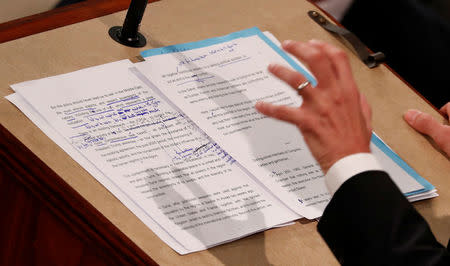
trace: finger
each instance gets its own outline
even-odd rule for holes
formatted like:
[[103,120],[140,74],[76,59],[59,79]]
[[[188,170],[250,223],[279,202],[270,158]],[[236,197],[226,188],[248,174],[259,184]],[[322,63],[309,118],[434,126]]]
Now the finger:
[[300,85],[307,80],[305,77],[298,72],[284,66],[276,64],[270,64],[268,67],[269,72],[270,72],[282,80],[289,84],[292,88],[297,89],[299,85]]
[[449,102],[446,104],[439,110],[441,114],[442,114],[448,118],[449,118],[450,121],[450,102]]
[[299,42],[289,41],[285,41],[282,45],[283,49],[297,57],[299,59],[307,64],[318,81],[318,86],[323,87],[329,87],[333,85],[336,78],[333,69],[332,71],[331,63],[327,56],[319,49],[309,44]]
[[[268,67],[269,72],[270,72],[280,79],[284,81],[290,85],[290,86],[296,90],[299,86],[307,80],[305,77],[296,71],[284,66],[276,64],[270,64]],[[306,96],[307,98],[308,91],[311,89],[307,87],[301,90],[301,92],[302,96]]]
[[404,114],[404,118],[408,123],[409,125],[419,132],[427,135],[431,137],[435,142],[440,143],[441,139],[440,140],[441,135],[446,134],[442,131],[446,131],[445,126],[441,124],[429,114],[423,113],[417,110],[409,110]]
[[267,116],[294,124],[298,125],[301,121],[301,113],[298,108],[291,107],[282,105],[279,106],[268,103],[262,102],[257,102],[255,106],[256,109],[261,113]]
[[360,101],[361,107],[366,124],[366,125],[368,132],[372,132],[372,124],[371,126],[372,113],[371,108],[365,96],[361,94],[360,97]]
[[312,40],[309,42],[322,50],[328,57],[330,59],[333,71],[335,72],[336,78],[342,88],[347,89],[356,89],[355,83],[354,81],[350,63],[347,54],[342,50],[330,44],[317,40]]

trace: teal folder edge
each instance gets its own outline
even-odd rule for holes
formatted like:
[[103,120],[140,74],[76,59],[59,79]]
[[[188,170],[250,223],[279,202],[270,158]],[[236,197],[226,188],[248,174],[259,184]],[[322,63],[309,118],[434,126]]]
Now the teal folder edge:
[[379,138],[374,134],[372,134],[372,136],[371,141],[397,164],[425,188],[407,193],[405,193],[405,196],[410,196],[430,191],[434,189],[435,189],[435,187],[425,179],[421,176],[413,169],[402,159],[391,149]]
[[[140,52],[140,55],[144,58],[162,54],[186,51],[218,44],[236,39],[257,35],[273,49],[295,69],[307,78],[314,87],[318,84],[315,78],[303,68],[299,65],[274,43],[269,38],[268,39],[258,27],[251,28],[231,33],[225,36],[215,37],[199,41],[192,42],[151,49]],[[405,171],[425,188],[407,193],[405,193],[405,196],[410,196],[415,195],[433,190],[435,187],[422,177],[404,161],[380,139],[373,133],[371,141]]]

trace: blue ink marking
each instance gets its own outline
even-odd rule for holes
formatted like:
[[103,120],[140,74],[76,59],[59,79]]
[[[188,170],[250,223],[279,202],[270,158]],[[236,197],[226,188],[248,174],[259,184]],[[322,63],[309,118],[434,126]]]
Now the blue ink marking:
[[109,103],[106,105],[109,105],[121,102],[132,100],[139,98],[139,96],[132,96],[132,97],[124,99]]
[[175,119],[178,117],[171,117],[173,118],[169,118],[162,121],[163,122],[170,121]]
[[71,138],[75,138],[84,136],[88,133],[82,133],[82,134],[70,137]]
[[185,149],[180,152],[175,151],[176,155],[171,159],[174,160],[182,160],[191,157],[199,157],[205,154],[209,151],[210,151],[214,153],[219,156],[222,160],[231,165],[235,163],[236,161],[227,153],[220,148],[217,143],[207,142],[209,143],[204,144],[200,146],[194,150],[194,148]]
[[124,130],[127,131],[128,131],[141,128],[155,125],[163,123],[169,121],[173,120],[179,117],[171,117],[173,118],[169,118],[164,120],[151,123],[141,125],[127,129]]
[[86,129],[96,128],[96,127],[110,124],[113,122],[111,121],[100,121],[102,122],[98,122],[95,124],[87,124],[85,125]]
[[66,113],[66,115],[69,115],[83,111],[93,110],[96,108],[86,108],[88,109],[83,109],[69,113]]
[[245,29],[245,30],[234,32],[230,34],[224,36],[207,39],[199,41],[175,45],[147,50],[140,53],[143,58],[147,57],[163,54],[186,51],[194,49],[206,47],[230,41],[241,38],[253,36],[255,35],[259,37],[276,52],[284,59],[296,70],[306,77],[310,81],[313,86],[317,85],[316,79],[305,69],[299,65],[290,57],[274,43],[266,36],[256,27]]
[[[175,153],[179,156],[176,156],[172,159],[180,159],[189,157],[193,155],[199,156],[206,153],[211,148],[207,149],[202,153],[197,154],[197,153],[201,148],[206,147],[206,146],[211,143],[206,143],[208,144],[204,144],[194,150],[193,148],[186,149],[180,152],[175,151]],[[190,151],[191,151],[190,153],[186,154],[186,153]],[[181,158],[178,158],[176,157],[180,157],[181,155]]]
[[178,66],[181,66],[186,64],[190,64],[191,62],[195,62],[205,58],[208,56],[206,55],[200,55],[200,56],[192,58],[193,57],[189,57],[183,58],[180,62],[179,60]]
[[220,52],[228,50],[228,52],[232,52],[234,51],[234,47],[238,45],[237,43],[232,43],[234,44],[228,44],[223,46],[223,47],[215,49],[210,50],[209,53],[210,54],[212,55],[218,53],[216,52]]
[[137,138],[137,136],[132,136],[134,137],[124,138],[126,139],[121,139],[110,141],[112,143],[119,142],[131,139]]
[[208,152],[210,150],[215,146],[213,145],[208,147],[206,148],[208,149],[205,149],[204,153]]
[[[175,151],[175,153],[179,156],[181,156],[181,158],[186,158],[192,155],[194,153],[190,152],[191,150],[192,152],[193,148],[190,148],[188,149],[183,150],[180,152]],[[188,153],[189,152],[191,153]]]
[[[123,107],[124,108],[136,105],[145,103],[156,100],[157,99],[154,98],[144,101],[128,105]],[[158,104],[161,102],[159,101],[155,102],[152,103],[156,104]]]
[[84,123],[84,124],[73,127],[72,126],[73,129],[78,128],[82,126],[84,126],[88,125],[88,123]]
[[405,193],[405,196],[415,195],[424,192],[430,191],[436,188],[422,177],[404,161],[392,150],[386,145],[374,134],[372,134],[371,142],[373,143],[382,151],[404,170],[419,183],[425,188],[421,189],[407,193]]
[[145,107],[141,106],[136,106],[138,107],[133,107],[132,110],[135,111],[140,110],[138,109],[142,109]]
[[229,65],[240,62],[250,59],[251,59],[251,57],[247,57],[242,59],[241,59],[228,63],[224,63],[226,64],[219,65],[219,67],[223,67]]
[[96,143],[101,141],[105,139],[102,137],[94,138],[96,137],[87,137],[89,138],[85,138],[84,141],[84,142],[89,143]]
[[100,114],[113,111],[115,110],[108,110],[106,111],[105,111],[97,113],[91,114],[84,117],[88,117]]
[[212,78],[214,78],[214,76],[209,76],[211,77],[202,78],[198,78],[194,80],[186,81],[182,83],[177,84],[176,86],[178,86],[188,83],[193,82],[197,82],[204,83],[205,80]]
[[118,114],[114,113],[112,114],[108,114],[104,116],[107,118],[112,118],[110,117],[115,116]]
[[68,122],[75,120],[75,118],[70,118],[72,119],[65,120]]
[[299,199],[297,200],[302,204],[303,204],[303,200]]
[[240,38],[255,35],[255,29],[260,30],[255,27],[250,29],[245,30],[232,33],[224,36],[211,38],[199,41],[181,44],[179,44],[163,47],[152,49],[147,50],[140,53],[143,58],[148,57],[156,55],[163,54],[178,52],[182,52],[198,48],[201,48],[218,44]]

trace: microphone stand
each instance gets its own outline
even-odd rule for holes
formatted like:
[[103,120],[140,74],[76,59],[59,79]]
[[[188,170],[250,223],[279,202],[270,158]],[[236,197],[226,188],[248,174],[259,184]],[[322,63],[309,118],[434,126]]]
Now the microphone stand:
[[132,0],[131,2],[124,21],[123,26],[115,26],[110,28],[108,32],[111,38],[120,43],[127,46],[132,47],[142,47],[146,45],[146,38],[142,34],[138,32],[141,21],[144,14],[145,9],[148,3],[148,0]]

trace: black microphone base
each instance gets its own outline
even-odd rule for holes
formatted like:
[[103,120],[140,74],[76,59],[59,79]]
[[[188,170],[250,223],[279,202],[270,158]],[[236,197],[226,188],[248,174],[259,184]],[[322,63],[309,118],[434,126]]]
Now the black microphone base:
[[110,28],[108,32],[111,38],[115,40],[117,42],[130,47],[136,47],[134,48],[143,47],[146,45],[146,39],[141,33],[137,32],[137,37],[135,38],[122,38],[121,35],[122,30],[122,26],[113,26],[115,27]]

